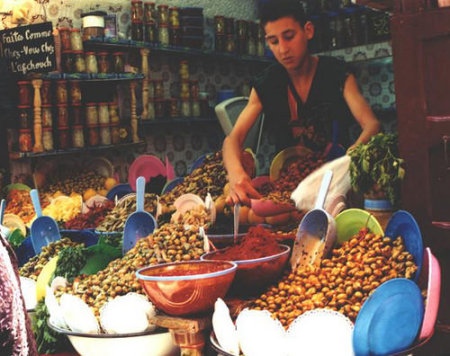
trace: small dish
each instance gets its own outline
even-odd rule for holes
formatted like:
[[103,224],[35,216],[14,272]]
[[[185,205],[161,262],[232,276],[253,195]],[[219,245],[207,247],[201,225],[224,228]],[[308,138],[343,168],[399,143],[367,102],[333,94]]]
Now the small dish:
[[113,177],[114,173],[114,167],[112,163],[107,159],[103,157],[96,157],[89,160],[86,164],[85,169],[96,172],[98,174],[106,178],[111,177]]
[[136,179],[141,176],[143,176],[148,184],[151,178],[158,176],[166,177],[166,168],[163,163],[158,157],[151,155],[141,155],[133,162],[129,168],[128,181],[129,184],[134,191],[136,191]]
[[367,227],[372,233],[384,235],[383,229],[375,217],[366,211],[361,209],[347,209],[338,214],[335,219],[336,223],[337,233],[337,242],[342,243],[351,239],[354,235],[358,233],[361,228]]
[[121,199],[124,196],[128,194],[133,193],[133,190],[130,185],[126,183],[122,183],[115,186],[109,190],[106,196],[109,200],[114,201],[115,201],[115,197],[117,196],[117,199]]
[[270,168],[270,181],[274,181],[278,179],[281,171],[289,161],[294,160],[298,157],[308,156],[312,154],[313,152],[307,148],[302,146],[297,146],[293,147],[289,147],[279,152],[274,158],[271,163]]

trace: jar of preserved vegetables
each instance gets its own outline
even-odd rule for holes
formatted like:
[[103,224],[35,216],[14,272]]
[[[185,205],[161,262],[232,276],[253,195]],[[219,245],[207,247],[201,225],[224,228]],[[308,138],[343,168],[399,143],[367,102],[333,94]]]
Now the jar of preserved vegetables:
[[157,79],[158,80],[154,80],[154,94],[155,98],[162,99],[164,96],[164,91],[163,80]]
[[189,67],[188,62],[187,60],[183,60],[181,61],[180,62],[180,67],[179,71],[180,79],[183,80],[188,80],[189,78]]
[[118,112],[118,107],[116,103],[114,102],[112,102],[108,104],[109,108],[109,117],[111,124],[118,123],[119,123],[120,120]]
[[111,136],[110,125],[108,124],[102,124],[99,126],[100,144],[103,145],[111,145]]
[[20,152],[30,152],[32,149],[32,138],[31,129],[20,129],[19,132],[19,148]]
[[88,131],[89,145],[91,146],[95,146],[99,145],[99,129],[98,125],[91,125],[93,126],[88,126]]
[[110,72],[110,68],[108,56],[108,52],[99,52],[98,54],[97,52],[97,57],[98,69],[99,73],[108,73]]
[[191,80],[190,83],[190,97],[193,99],[198,99],[199,97],[199,84],[198,80]]
[[179,11],[178,7],[174,6],[173,6],[169,8],[169,23],[172,28],[179,28],[180,24],[179,15]]
[[215,50],[219,52],[224,52],[225,50],[225,41],[226,43],[225,36],[223,35],[215,35]]
[[155,115],[156,119],[163,119],[164,117],[164,99],[160,98],[158,98],[154,100],[155,108]]
[[54,145],[52,128],[50,127],[46,127],[42,129],[42,139],[43,147],[45,151],[50,151],[54,149]]
[[43,104],[42,107],[42,127],[52,127],[53,125],[52,109],[52,105],[50,104]]
[[170,116],[171,118],[175,118],[179,117],[178,102],[179,101],[175,98],[171,98],[170,101]]
[[81,34],[79,29],[71,29],[70,32],[70,38],[71,46],[71,50],[76,51],[83,51],[83,44]]
[[234,21],[235,23],[234,18],[229,17],[231,18],[226,17],[225,20],[225,34],[228,35],[233,35],[234,37],[235,30]]
[[41,104],[45,105],[46,104],[51,104],[52,102],[51,85],[51,81],[45,80],[42,82],[41,91]]
[[160,44],[165,46],[169,45],[170,41],[169,36],[169,32],[168,25],[166,24],[160,24],[159,27],[159,42]]
[[156,20],[156,14],[155,3],[153,2],[145,2],[144,5],[144,22],[155,22]]
[[70,100],[72,104],[76,104],[81,103],[82,99],[81,92],[80,81],[74,80],[73,81],[69,81],[70,95]]
[[159,24],[160,26],[163,24],[168,25],[169,23],[169,18],[168,5],[162,4],[157,6],[158,10],[159,20]]
[[201,115],[201,110],[200,101],[197,99],[193,99],[191,104],[192,108],[192,116],[195,117],[200,117]]
[[114,72],[117,73],[123,73],[125,70],[124,53],[122,52],[114,52],[113,55],[114,62],[113,63]]
[[79,104],[72,104],[70,112],[71,121],[72,125],[83,125],[84,122],[83,117],[83,108],[81,103],[77,103]]
[[73,51],[74,59],[74,68],[75,72],[80,73],[85,73],[86,71],[86,65],[85,60],[83,56],[83,51]]
[[19,94],[19,105],[30,105],[32,104],[31,97],[31,86],[29,81],[18,81],[17,84],[18,84]]
[[215,29],[215,34],[218,35],[224,35],[225,33],[225,17],[223,16],[216,16],[214,17]]
[[98,119],[97,104],[95,103],[86,103],[86,123],[88,126],[97,125],[98,125],[99,122]]
[[142,1],[138,0],[132,0],[131,3],[131,17],[132,21],[143,21],[143,10]]
[[170,38],[169,39],[170,45],[175,46],[181,46],[181,32],[180,28],[170,28],[169,35]]
[[190,99],[182,99],[181,106],[181,115],[184,117],[191,117],[191,104],[189,100]]
[[98,103],[98,120],[99,124],[110,124],[109,110],[108,105],[107,103]]
[[190,99],[190,81],[188,80],[183,80],[181,81],[180,90],[180,98],[183,99]]
[[152,43],[156,43],[158,42],[156,25],[154,21],[150,21],[145,23],[144,40],[147,42]]
[[71,37],[70,28],[64,27],[62,28],[58,28],[58,30],[61,42],[61,48],[63,52],[69,50],[71,50]]
[[58,109],[58,126],[61,127],[68,127],[69,125],[69,120],[68,109],[67,104],[59,104],[57,105]]
[[226,47],[225,45],[226,52],[230,53],[234,53],[235,51],[235,44],[234,35],[230,34],[229,34],[225,37],[227,37],[226,42]]
[[68,100],[67,86],[67,82],[64,80],[58,80],[56,83],[56,93],[57,103],[60,104],[66,104]]
[[61,127],[58,127],[59,149],[65,149],[69,148],[70,144],[70,131],[69,127],[65,126]]
[[139,41],[143,41],[144,38],[143,33],[143,22],[138,20],[133,20],[132,23],[132,40]]
[[89,73],[98,73],[98,66],[97,59],[94,52],[86,52],[85,56],[86,64],[86,72]]
[[72,128],[72,146],[75,148],[81,148],[85,147],[84,136],[84,127],[81,125],[74,125]]
[[112,144],[116,144],[120,143],[120,131],[119,126],[118,124],[114,124],[112,125],[111,126],[111,142]]
[[22,129],[31,129],[31,115],[30,117],[31,110],[31,106],[27,105],[19,105],[18,108],[19,128]]
[[153,100],[150,100],[148,103],[148,118],[151,119],[155,119],[155,105]]
[[74,55],[72,50],[63,50],[61,56],[62,71],[65,73],[70,73],[74,72],[75,65],[74,64]]

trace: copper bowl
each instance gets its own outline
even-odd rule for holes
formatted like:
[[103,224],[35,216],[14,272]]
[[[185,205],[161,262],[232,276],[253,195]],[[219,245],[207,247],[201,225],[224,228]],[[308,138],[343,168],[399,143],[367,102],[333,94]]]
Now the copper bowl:
[[[290,253],[290,247],[286,245],[280,244],[282,251],[276,254],[255,259],[232,261],[237,264],[237,270],[235,278],[230,289],[229,294],[235,296],[249,296],[257,294],[264,288],[276,280],[281,274],[287,263]],[[201,255],[201,260],[208,261],[217,260],[217,255],[226,249],[223,249]]]
[[212,309],[217,298],[223,298],[227,292],[234,278],[237,267],[235,263],[224,261],[187,261],[157,265],[144,268],[137,271],[136,275],[148,296],[157,308],[168,314],[177,316],[195,314],[205,312]]

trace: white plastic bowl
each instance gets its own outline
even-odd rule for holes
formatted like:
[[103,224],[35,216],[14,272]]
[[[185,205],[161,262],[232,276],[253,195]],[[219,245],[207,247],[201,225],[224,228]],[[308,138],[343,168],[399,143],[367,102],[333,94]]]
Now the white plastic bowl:
[[81,334],[57,327],[49,322],[48,324],[50,328],[59,333],[67,336],[75,350],[82,356],[121,356],[125,355],[140,356],[174,356],[179,354],[179,349],[173,342],[170,332],[165,330],[161,331],[150,331],[138,333],[120,334]]

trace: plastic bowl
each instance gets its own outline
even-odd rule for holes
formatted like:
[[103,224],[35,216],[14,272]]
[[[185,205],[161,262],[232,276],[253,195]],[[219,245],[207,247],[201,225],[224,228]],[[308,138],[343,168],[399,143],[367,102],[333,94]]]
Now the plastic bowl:
[[49,327],[59,334],[66,335],[77,352],[82,356],[95,356],[99,355],[118,356],[128,355],[139,356],[146,356],[150,354],[156,356],[170,356],[179,354],[179,350],[173,342],[170,332],[166,330],[149,331],[137,333],[119,334],[86,334],[73,332],[65,329],[60,328],[48,322]]
[[366,226],[372,233],[384,235],[383,229],[376,218],[368,212],[364,210],[360,209],[347,209],[338,214],[335,219],[336,223],[337,233],[337,242],[342,243],[351,239],[354,235],[358,233],[360,229]]
[[[232,261],[237,264],[236,276],[230,289],[230,294],[237,296],[250,296],[258,293],[265,287],[276,280],[281,274],[288,260],[291,248],[289,246],[280,244],[282,252],[273,255],[255,259]],[[215,260],[216,255],[223,250],[219,250],[202,255],[201,260],[207,261]]]
[[187,261],[157,265],[144,268],[137,271],[136,275],[148,296],[157,308],[168,314],[177,316],[195,314],[205,312],[212,309],[217,298],[223,298],[227,292],[232,282],[236,272],[237,266],[235,263],[224,261]]

